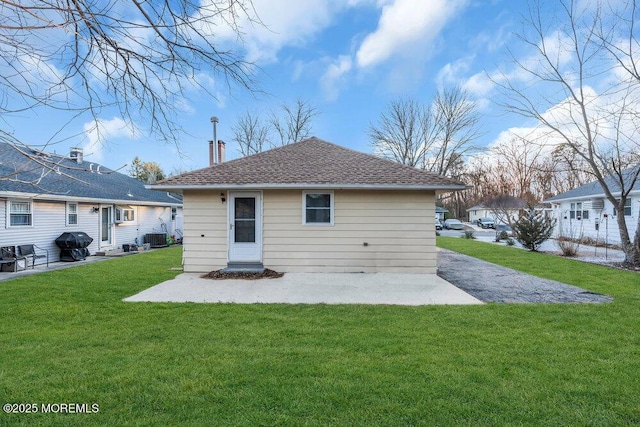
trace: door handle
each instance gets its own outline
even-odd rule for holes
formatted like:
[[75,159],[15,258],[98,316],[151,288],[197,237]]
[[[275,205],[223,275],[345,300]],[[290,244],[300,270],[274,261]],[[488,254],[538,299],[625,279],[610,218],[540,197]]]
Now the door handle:
[[233,224],[229,224],[229,229],[232,230],[233,228]]

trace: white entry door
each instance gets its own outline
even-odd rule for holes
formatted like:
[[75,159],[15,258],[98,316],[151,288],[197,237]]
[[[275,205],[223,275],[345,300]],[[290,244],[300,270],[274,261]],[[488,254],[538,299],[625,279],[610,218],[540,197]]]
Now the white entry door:
[[257,192],[230,192],[229,197],[229,262],[262,262],[262,214],[261,193]]

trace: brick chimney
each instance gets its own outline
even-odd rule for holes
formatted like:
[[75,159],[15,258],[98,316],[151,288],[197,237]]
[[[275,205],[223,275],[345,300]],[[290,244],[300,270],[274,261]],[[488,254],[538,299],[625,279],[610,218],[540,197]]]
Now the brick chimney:
[[214,164],[214,141],[210,140],[209,143],[209,166],[213,166]]
[[225,142],[221,140],[218,140],[217,145],[218,143],[218,162],[219,164],[224,162],[225,160]]

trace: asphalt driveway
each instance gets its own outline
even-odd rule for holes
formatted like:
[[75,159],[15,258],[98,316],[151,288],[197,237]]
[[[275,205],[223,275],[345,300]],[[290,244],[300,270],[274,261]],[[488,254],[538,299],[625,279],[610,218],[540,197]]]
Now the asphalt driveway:
[[611,297],[591,292],[581,288],[551,280],[540,278],[451,251],[439,248],[438,257],[438,275],[447,281],[484,302],[523,303],[599,303],[612,301]]

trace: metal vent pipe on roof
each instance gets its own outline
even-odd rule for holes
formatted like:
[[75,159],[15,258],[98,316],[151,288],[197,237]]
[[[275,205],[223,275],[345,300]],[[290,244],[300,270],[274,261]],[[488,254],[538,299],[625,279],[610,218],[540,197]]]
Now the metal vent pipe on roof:
[[215,145],[217,141],[217,127],[218,119],[216,116],[212,116],[210,120],[213,125],[213,139],[210,143],[210,167],[214,164],[218,163],[218,160],[216,158],[217,151]]

